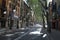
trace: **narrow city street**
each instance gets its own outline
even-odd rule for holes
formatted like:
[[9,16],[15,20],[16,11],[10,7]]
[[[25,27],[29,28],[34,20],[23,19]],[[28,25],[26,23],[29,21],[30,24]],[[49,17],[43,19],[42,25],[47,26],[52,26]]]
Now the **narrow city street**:
[[[41,32],[43,28],[43,26],[39,24],[38,24],[34,25],[35,26],[28,28],[23,29],[25,28],[23,28],[20,30],[10,34],[11,33],[5,34],[0,36],[0,40],[44,40],[48,40],[47,34],[43,32]],[[4,38],[5,39],[3,39],[3,38]]]
[[[0,40],[60,40],[60,32],[56,30],[53,30],[53,28],[51,33],[48,33],[46,29],[44,29],[42,25],[38,24],[33,25],[35,26],[25,27],[27,28],[22,28],[10,31],[10,32],[5,30],[4,28],[5,31],[6,31],[4,34],[0,35]],[[1,34],[2,32],[3,31],[4,32],[2,29],[0,32]]]
[[60,32],[56,30],[54,30],[52,29],[51,33],[48,33],[46,29],[44,29],[42,25],[38,24],[34,25],[33,27],[31,27],[29,31],[25,33],[21,36],[20,36],[17,38],[13,40],[60,40]]
[[60,0],[0,0],[0,40],[60,40]]
[[43,26],[42,25],[36,24],[33,28],[32,26],[32,30],[30,30],[30,32],[26,34],[22,37],[18,37],[17,40],[48,40],[47,34],[42,32],[41,33]]
[[33,27],[25,28],[26,29],[22,28],[20,30],[16,30],[15,32],[6,33],[6,34],[0,36],[0,40],[50,40],[50,38],[49,38],[45,29],[43,29],[43,26],[39,24],[35,24]]

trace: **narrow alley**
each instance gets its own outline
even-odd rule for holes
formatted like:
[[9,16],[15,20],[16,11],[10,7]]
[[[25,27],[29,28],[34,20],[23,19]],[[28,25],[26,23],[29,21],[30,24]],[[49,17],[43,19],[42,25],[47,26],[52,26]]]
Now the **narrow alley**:
[[60,0],[0,0],[0,40],[60,40]]

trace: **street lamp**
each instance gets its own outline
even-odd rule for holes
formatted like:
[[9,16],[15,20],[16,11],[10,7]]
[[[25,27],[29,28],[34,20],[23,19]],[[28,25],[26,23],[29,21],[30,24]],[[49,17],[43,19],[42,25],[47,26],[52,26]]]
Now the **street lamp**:
[[4,14],[6,14],[6,11],[4,11]]
[[13,11],[14,12],[16,12],[15,8]]

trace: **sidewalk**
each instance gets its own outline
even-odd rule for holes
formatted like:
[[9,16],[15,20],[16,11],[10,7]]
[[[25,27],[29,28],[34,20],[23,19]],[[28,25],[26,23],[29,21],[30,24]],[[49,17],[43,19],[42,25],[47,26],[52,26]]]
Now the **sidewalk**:
[[2,28],[1,30],[0,28],[0,35],[6,32],[6,28]]
[[60,40],[60,31],[52,29],[51,33],[48,33],[48,35],[49,39],[54,40]]
[[53,29],[52,29],[51,33],[49,33],[46,31],[48,30],[43,28],[42,31],[42,33],[47,34],[47,39],[50,40],[60,40],[60,31]]
[[30,29],[31,28],[25,28],[13,29],[9,30],[11,29],[2,28],[4,29],[0,29],[0,33],[4,32],[7,33],[12,33],[17,32],[26,31]]
[[[21,28],[22,29],[10,30],[7,31],[5,29],[4,31],[2,30],[4,33],[0,35],[0,40],[12,40],[18,37],[23,35],[25,33],[29,31],[28,27],[27,29]],[[1,32],[0,31],[0,33],[1,33]]]

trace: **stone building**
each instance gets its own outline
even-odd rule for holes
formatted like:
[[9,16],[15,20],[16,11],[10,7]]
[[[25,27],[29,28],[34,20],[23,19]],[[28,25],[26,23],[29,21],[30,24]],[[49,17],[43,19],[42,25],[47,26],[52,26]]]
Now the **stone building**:
[[[1,20],[0,21],[1,26],[0,27],[2,28],[2,27],[5,28],[6,26],[8,28],[10,27],[10,28],[13,27],[14,24],[14,17],[19,19],[17,20],[17,24],[16,24],[18,27],[21,27],[21,25],[23,25],[23,23],[26,23],[27,22],[28,23],[27,21],[29,20],[27,20],[28,19],[28,17],[31,17],[29,16],[31,12],[31,9],[28,3],[25,1],[24,0],[0,0],[0,14],[1,16],[0,17]],[[5,19],[2,21],[2,19]],[[4,26],[2,26],[2,23]],[[4,21],[5,20],[5,21]],[[27,21],[26,20],[27,20]],[[2,21],[2,22],[1,21]]]

